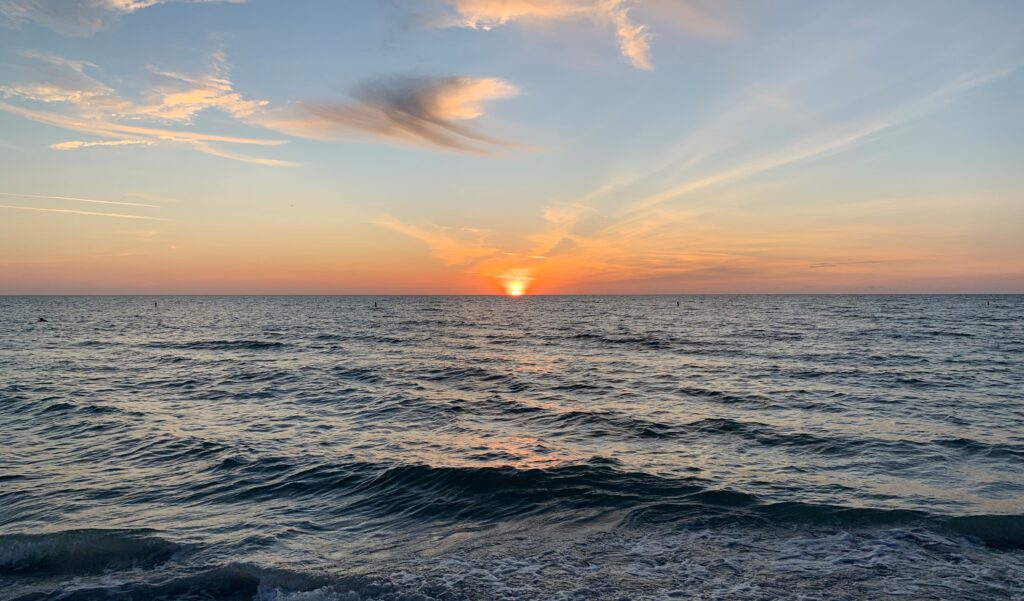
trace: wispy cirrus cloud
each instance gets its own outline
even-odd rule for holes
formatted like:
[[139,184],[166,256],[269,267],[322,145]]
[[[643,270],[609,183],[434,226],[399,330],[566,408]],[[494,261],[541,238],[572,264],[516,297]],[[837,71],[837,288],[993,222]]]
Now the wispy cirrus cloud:
[[31,194],[4,192],[0,192],[0,196],[30,199],[54,200],[80,202],[96,204],[100,204],[126,206],[150,208],[160,208],[159,205],[152,204],[121,201],[115,201],[75,197]]
[[69,209],[15,205],[0,204],[0,209],[13,210],[80,215],[98,217],[135,220],[162,221],[167,221],[166,219],[157,217],[149,216],[125,214],[88,211]]
[[385,216],[375,220],[374,224],[403,234],[420,241],[429,247],[436,258],[449,265],[464,265],[476,263],[485,258],[499,254],[499,250],[486,242],[487,232],[473,228],[459,228],[434,225],[416,225],[403,222],[389,216]]
[[[24,57],[34,62],[39,80],[0,85],[0,96],[19,103],[0,101],[0,109],[42,123],[103,138],[99,140],[72,140],[51,145],[56,150],[75,150],[98,147],[174,144],[186,146],[203,153],[239,161],[274,166],[295,166],[292,162],[253,156],[223,149],[221,145],[277,146],[287,142],[282,140],[211,134],[173,127],[191,123],[194,117],[203,111],[216,110],[245,123],[266,105],[266,101],[247,99],[233,89],[225,55],[219,51],[210,55],[209,69],[204,73],[196,75],[150,69],[159,82],[155,87],[144,90],[140,100],[129,99],[98,79],[93,73],[99,69],[94,64],[41,53],[24,53]],[[26,108],[25,103],[48,109]]]
[[1024,63],[1013,62],[972,70],[952,79],[936,89],[918,96],[888,110],[880,111],[865,118],[843,122],[818,129],[785,146],[717,171],[687,180],[634,201],[627,208],[631,211],[641,210],[680,198],[703,189],[742,180],[791,165],[844,152],[879,137],[887,132],[931,113],[973,90],[1003,78],[1021,69]]
[[0,85],[0,96],[48,104],[66,104],[75,106],[92,114],[116,114],[132,110],[132,103],[119,96],[115,90],[92,76],[89,72],[96,69],[96,65],[88,61],[67,59],[58,55],[30,51],[20,54],[32,64],[36,80]]
[[650,35],[646,26],[634,23],[630,15],[631,4],[625,0],[447,0],[455,14],[437,21],[440,26],[453,26],[487,30],[513,22],[589,20],[613,27],[621,54],[637,69],[653,70],[650,46]]
[[[206,154],[249,163],[283,167],[296,166],[295,162],[263,158],[224,150],[215,143],[266,146],[274,146],[285,144],[284,140],[221,135],[190,131],[129,125],[101,118],[86,118],[70,115],[26,109],[0,100],[0,110],[16,114],[31,120],[58,127],[101,137],[113,138],[115,143],[129,141],[129,145],[178,144]],[[59,144],[71,144],[62,150],[106,145],[75,140]]]
[[247,0],[0,0],[0,25],[15,27],[31,22],[54,30],[65,35],[78,36],[89,36],[101,31],[121,16],[160,4],[175,2],[198,4],[215,2],[242,3]]
[[[23,202],[33,202],[37,204],[41,201],[45,204],[52,204],[52,201],[58,201],[65,204],[74,203],[82,203],[130,207],[144,209],[160,209],[159,205],[144,203],[106,200],[78,197],[7,192],[0,192],[0,197],[15,198],[22,199]],[[0,209],[36,212],[41,213],[52,213],[121,219],[155,221],[165,221],[167,219],[155,216],[80,210],[78,209],[28,205],[24,204],[16,205],[0,204]]]
[[150,69],[165,82],[146,93],[146,102],[135,110],[136,116],[174,122],[190,122],[198,113],[210,109],[215,109],[241,120],[249,118],[268,105],[269,101],[248,99],[235,91],[230,76],[226,55],[219,50],[211,54],[209,70],[198,75],[164,70]]
[[274,112],[260,118],[259,122],[267,127],[297,136],[318,139],[337,139],[366,137],[478,154],[490,154],[497,148],[511,145],[466,124],[482,116],[487,102],[517,96],[518,88],[502,79],[458,76],[442,77],[410,76],[391,76],[359,83],[350,93],[351,99],[345,102],[306,102],[296,108]]
[[[601,217],[582,225],[578,202],[549,212],[547,235],[528,236],[549,243],[561,233],[560,252],[547,251],[550,260],[538,267],[538,279],[569,283],[591,290],[612,291],[639,280],[652,287],[720,285],[735,286],[737,282],[806,282],[807,256],[824,259],[809,266],[816,271],[841,266],[865,271],[895,269],[913,255],[895,255],[894,247],[880,246],[879,239],[903,239],[912,228],[904,230],[868,221],[862,224],[826,223],[810,229],[799,223],[774,229],[723,227],[732,217],[726,200],[739,183],[797,164],[849,152],[943,108],[964,95],[1018,71],[1022,64],[1015,61],[973,68],[887,108],[880,108],[860,117],[827,124],[799,119],[810,131],[778,147],[766,147],[747,157],[713,167],[704,167],[707,132],[699,131],[679,144],[676,165],[660,165],[619,185],[605,185],[586,197],[586,205],[603,204]],[[762,117],[776,106],[765,107],[759,98],[753,98],[750,110],[728,109],[713,129],[717,136],[740,140],[749,135],[747,112]],[[852,259],[843,241],[851,241],[865,257]],[[676,170],[683,174],[675,183],[664,184],[663,176]],[[784,118],[794,119],[790,110],[779,111]],[[575,217],[557,218],[560,213]],[[715,194],[697,194],[715,190]]]
[[[726,107],[720,116],[677,142],[663,158],[633,176],[601,186],[577,200],[545,208],[542,226],[524,234],[521,248],[504,249],[491,254],[463,255],[458,265],[494,281],[514,279],[531,282],[538,291],[624,292],[640,286],[657,291],[757,290],[768,291],[813,285],[838,287],[860,285],[885,277],[896,281],[909,276],[923,253],[933,253],[928,263],[940,265],[934,258],[948,253],[942,231],[929,232],[919,224],[921,207],[906,207],[916,218],[902,223],[870,219],[861,201],[849,206],[850,216],[834,205],[817,216],[806,208],[783,217],[766,213],[760,217],[780,221],[769,226],[750,220],[749,206],[760,192],[750,180],[806,162],[840,156],[877,140],[935,112],[976,90],[1019,71],[1021,63],[1012,61],[977,66],[934,82],[929,88],[913,90],[903,98],[831,121],[806,118],[755,94],[737,106]],[[752,136],[751,123],[771,123],[772,117],[801,125],[788,138],[773,144],[752,145],[749,151],[724,158],[713,141],[747,145]],[[905,242],[929,233],[935,241]],[[418,232],[394,226],[395,230],[422,239]],[[842,278],[852,274],[858,284],[846,283]]]
[[102,147],[139,146],[150,146],[156,143],[150,140],[126,139],[112,140],[89,141],[75,140],[52,144],[49,147],[56,150],[74,150],[83,148]]

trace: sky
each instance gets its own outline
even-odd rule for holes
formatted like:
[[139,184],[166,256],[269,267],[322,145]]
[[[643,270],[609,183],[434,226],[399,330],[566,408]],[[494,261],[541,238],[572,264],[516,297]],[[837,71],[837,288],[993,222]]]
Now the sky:
[[0,0],[0,294],[385,294],[1024,293],[1024,3],[1017,0],[772,0],[383,0],[377,1],[189,0]]

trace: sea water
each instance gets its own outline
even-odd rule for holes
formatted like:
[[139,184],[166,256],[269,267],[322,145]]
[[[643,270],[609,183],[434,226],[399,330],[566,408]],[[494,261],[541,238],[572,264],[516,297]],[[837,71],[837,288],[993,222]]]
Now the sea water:
[[1024,599],[1024,296],[281,297],[172,297],[0,297],[0,598],[7,599],[607,599]]

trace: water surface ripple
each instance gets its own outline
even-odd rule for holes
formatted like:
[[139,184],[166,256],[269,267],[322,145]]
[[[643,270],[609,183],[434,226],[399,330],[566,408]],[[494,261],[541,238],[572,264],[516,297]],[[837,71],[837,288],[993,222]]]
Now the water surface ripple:
[[1024,599],[1024,296],[652,296],[609,297],[0,297],[0,599],[323,599],[353,600],[561,599]]

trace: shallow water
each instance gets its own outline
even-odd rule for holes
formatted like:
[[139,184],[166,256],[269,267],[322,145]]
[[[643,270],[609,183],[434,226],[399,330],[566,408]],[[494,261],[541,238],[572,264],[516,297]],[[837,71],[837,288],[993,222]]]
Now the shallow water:
[[1019,599],[1024,597],[1024,296],[659,296],[643,297],[0,297],[0,598],[463,599]]

